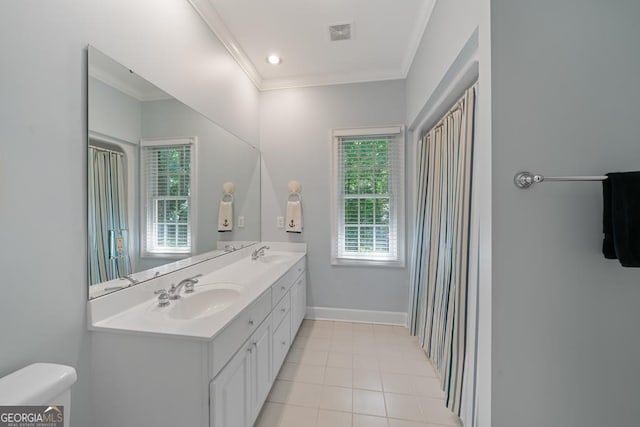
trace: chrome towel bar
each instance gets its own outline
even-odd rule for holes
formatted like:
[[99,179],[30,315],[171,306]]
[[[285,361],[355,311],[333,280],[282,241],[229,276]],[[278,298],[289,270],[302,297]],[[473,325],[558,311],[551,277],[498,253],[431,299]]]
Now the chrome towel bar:
[[605,176],[575,176],[559,177],[553,176],[547,177],[538,174],[534,174],[524,171],[516,174],[514,178],[514,182],[517,187],[523,189],[529,188],[535,183],[540,183],[544,181],[603,181],[608,178]]

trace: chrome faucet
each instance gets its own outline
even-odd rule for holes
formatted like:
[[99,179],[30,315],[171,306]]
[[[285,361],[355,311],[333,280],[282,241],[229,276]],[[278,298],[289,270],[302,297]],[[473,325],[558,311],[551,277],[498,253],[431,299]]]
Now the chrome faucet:
[[198,274],[192,277],[184,279],[177,284],[179,285],[172,285],[169,291],[169,300],[176,300],[180,298],[180,291],[184,286],[185,290],[185,293],[190,293],[194,291],[194,286],[198,282],[197,278],[201,277],[203,274]]
[[264,256],[264,250],[266,249],[270,249],[270,247],[266,245],[259,248],[252,252],[251,257],[252,260],[257,260],[259,257]]
[[135,285],[139,283],[139,281],[131,277],[131,275],[127,275],[119,277],[119,280],[127,280],[130,282],[125,286],[116,286],[104,288],[104,291],[108,291],[124,289]]
[[232,252],[237,250],[237,248],[233,245],[228,245],[228,244],[224,246],[224,251],[227,252]]

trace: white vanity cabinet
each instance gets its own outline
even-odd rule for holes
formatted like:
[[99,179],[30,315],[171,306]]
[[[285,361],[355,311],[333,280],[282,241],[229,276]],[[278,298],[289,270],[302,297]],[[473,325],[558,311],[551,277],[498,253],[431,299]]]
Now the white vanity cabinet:
[[252,425],[265,400],[273,382],[271,364],[272,357],[271,340],[272,318],[268,317],[247,341],[210,384],[211,425],[223,427],[242,427]]
[[[295,264],[276,279],[271,275],[270,283],[257,290],[254,299],[226,322],[211,332],[212,338],[182,335],[168,332],[140,333],[130,330],[120,330],[115,326],[96,328],[91,335],[91,397],[94,409],[95,427],[173,427],[178,426],[201,427],[251,427],[257,418],[300,325],[306,307],[305,272],[305,257],[301,256]],[[117,319],[110,324],[116,325]]]

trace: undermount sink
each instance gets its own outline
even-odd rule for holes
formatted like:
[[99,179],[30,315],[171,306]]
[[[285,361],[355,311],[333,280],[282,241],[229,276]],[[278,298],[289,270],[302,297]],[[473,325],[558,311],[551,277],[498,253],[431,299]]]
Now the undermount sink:
[[268,254],[258,258],[258,261],[263,263],[270,264],[280,264],[288,261],[292,258],[290,256],[278,254]]
[[243,287],[232,283],[217,283],[215,284],[196,285],[194,292],[185,294],[178,300],[172,301],[167,314],[170,318],[181,320],[189,320],[203,318],[220,312],[226,309],[234,303],[243,293]]

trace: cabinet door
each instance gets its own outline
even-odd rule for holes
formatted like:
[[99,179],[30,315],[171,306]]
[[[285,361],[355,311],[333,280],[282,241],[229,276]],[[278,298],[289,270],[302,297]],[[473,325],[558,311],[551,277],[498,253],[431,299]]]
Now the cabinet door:
[[256,331],[249,340],[249,344],[252,350],[250,353],[251,362],[250,391],[250,409],[251,413],[250,422],[254,422],[270,390],[273,381],[272,368],[272,343],[271,339],[272,331],[272,325],[271,316],[269,316]]
[[293,341],[302,322],[306,313],[306,280],[304,272],[302,276],[297,279],[291,290],[291,335],[290,340]]
[[212,427],[250,427],[250,417],[249,407],[250,397],[251,354],[253,350],[251,346],[245,344],[210,384],[210,407],[211,413],[210,418]]
[[283,320],[273,333],[273,371],[275,377],[278,373],[290,347],[291,342],[290,340],[291,312],[287,312]]

